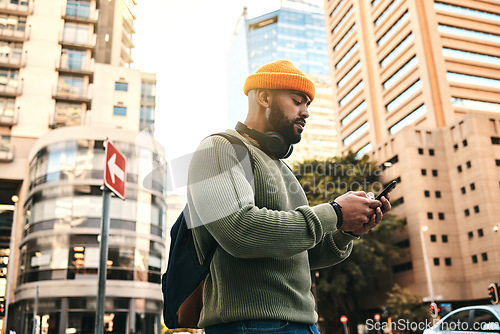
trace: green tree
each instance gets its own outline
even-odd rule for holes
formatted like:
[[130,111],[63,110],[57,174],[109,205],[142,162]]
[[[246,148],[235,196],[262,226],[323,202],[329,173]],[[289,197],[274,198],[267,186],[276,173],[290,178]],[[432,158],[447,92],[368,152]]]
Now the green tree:
[[[412,294],[410,290],[402,288],[397,284],[395,284],[390,292],[387,293],[388,297],[386,302],[386,306],[391,317],[391,321],[397,324],[401,321],[404,323],[414,323],[421,324],[430,323],[430,312],[429,305],[424,304],[422,301],[422,297]],[[411,332],[411,326],[404,326],[406,330],[401,331],[405,333]]]
[[[351,325],[364,321],[360,316],[362,307],[358,301],[363,298],[369,283],[381,276],[387,277],[390,270],[390,262],[402,254],[401,249],[390,242],[392,235],[402,227],[402,222],[391,215],[385,214],[382,222],[370,232],[354,242],[353,252],[349,258],[337,265],[317,271],[313,273],[314,286],[321,329],[323,333],[340,333],[342,329],[340,321],[340,315],[347,315]],[[350,152],[342,157],[335,157],[326,161],[310,160],[294,166],[297,177],[308,197],[311,206],[332,200],[348,191],[362,191],[378,193],[383,187],[379,180],[380,168],[366,156],[358,160],[354,153]]]

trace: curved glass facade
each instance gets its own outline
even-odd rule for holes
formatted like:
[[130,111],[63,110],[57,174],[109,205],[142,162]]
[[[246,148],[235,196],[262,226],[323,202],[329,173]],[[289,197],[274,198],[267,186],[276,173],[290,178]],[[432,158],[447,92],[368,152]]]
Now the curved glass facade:
[[[99,259],[100,233],[102,209],[102,186],[105,163],[105,152],[102,140],[84,139],[73,140],[69,139],[52,143],[38,150],[29,164],[28,194],[24,203],[24,232],[19,251],[19,267],[17,281],[18,291],[29,291],[25,296],[32,295],[35,285],[41,288],[38,312],[40,323],[52,332],[90,333],[94,330]],[[137,333],[156,333],[160,327],[161,306],[161,272],[165,254],[166,168],[157,152],[145,147],[118,141],[112,141],[127,158],[126,201],[112,196],[110,206],[110,226],[108,244],[106,308],[107,333],[128,333],[132,328]],[[34,309],[34,298],[19,296],[19,307],[25,330],[30,331]]]

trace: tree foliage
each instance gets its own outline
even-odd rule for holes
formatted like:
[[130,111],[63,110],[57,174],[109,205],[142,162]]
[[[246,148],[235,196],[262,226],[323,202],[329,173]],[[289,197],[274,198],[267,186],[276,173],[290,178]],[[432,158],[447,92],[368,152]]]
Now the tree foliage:
[[402,288],[397,284],[395,284],[390,292],[387,293],[388,297],[386,302],[386,306],[391,316],[391,321],[397,323],[401,320],[412,323],[423,323],[430,322],[430,316],[429,307],[422,302],[422,297],[413,294],[407,289]]
[[[390,261],[394,260],[402,254],[401,249],[391,243],[391,237],[395,231],[402,227],[402,222],[389,214],[385,214],[382,222],[367,234],[354,241],[353,251],[350,257],[338,265],[323,269],[313,274],[318,311],[321,329],[325,333],[341,333],[340,315],[348,315],[350,324],[363,321],[359,316],[362,305],[358,305],[370,283],[379,277],[387,276],[390,269]],[[379,180],[380,170],[367,156],[357,159],[354,153],[351,152],[341,157],[335,157],[326,161],[310,160],[294,166],[297,177],[308,197],[310,205],[315,205],[333,200],[348,191],[361,191],[377,193],[381,191],[383,187]]]

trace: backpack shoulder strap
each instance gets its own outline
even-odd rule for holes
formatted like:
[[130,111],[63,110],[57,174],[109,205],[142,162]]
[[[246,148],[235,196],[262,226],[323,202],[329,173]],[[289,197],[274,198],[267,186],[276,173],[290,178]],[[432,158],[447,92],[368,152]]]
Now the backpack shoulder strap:
[[[249,181],[253,179],[253,174],[255,163],[253,157],[250,152],[247,146],[243,142],[242,140],[235,136],[224,132],[220,132],[212,135],[211,136],[217,135],[223,137],[229,141],[233,146],[236,152],[239,163],[244,162],[247,155],[250,163],[251,170],[248,170],[246,164],[242,163],[246,178]],[[204,264],[207,265],[210,263],[213,257],[218,246],[218,242],[214,242],[214,243],[209,250],[205,259]]]
[[[222,136],[230,142],[233,146],[236,152],[238,160],[242,164],[246,177],[249,181],[253,179],[253,174],[255,167],[255,163],[253,157],[245,143],[242,140],[235,136],[225,132],[221,132],[212,135]],[[248,155],[250,163],[251,170],[248,170],[247,165],[242,163]]]

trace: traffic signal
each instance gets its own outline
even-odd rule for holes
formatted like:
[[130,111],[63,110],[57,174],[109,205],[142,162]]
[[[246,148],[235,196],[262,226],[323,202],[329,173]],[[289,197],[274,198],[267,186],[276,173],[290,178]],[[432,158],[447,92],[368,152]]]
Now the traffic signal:
[[489,295],[490,301],[493,304],[499,304],[498,285],[497,283],[491,283],[488,288]]
[[4,300],[0,300],[0,317],[4,317],[5,315],[5,302]]
[[440,310],[436,303],[434,302],[433,301],[430,305],[430,313],[433,318],[437,318],[439,315]]

